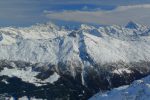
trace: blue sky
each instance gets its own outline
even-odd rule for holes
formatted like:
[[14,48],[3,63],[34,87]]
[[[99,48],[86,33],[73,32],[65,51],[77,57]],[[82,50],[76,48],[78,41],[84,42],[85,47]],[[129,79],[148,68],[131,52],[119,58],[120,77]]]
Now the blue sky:
[[0,26],[28,26],[37,23],[43,23],[48,21],[61,22],[73,22],[80,23],[99,24],[103,24],[110,25],[115,24],[124,25],[127,21],[134,20],[140,23],[142,23],[150,25],[150,21],[147,20],[150,19],[150,0],[1,0],[0,3]]

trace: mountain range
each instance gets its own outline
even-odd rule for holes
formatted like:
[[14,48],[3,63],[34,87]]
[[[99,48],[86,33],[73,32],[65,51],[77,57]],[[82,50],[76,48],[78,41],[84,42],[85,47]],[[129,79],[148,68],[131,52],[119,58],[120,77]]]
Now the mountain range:
[[52,23],[40,24],[35,25],[28,27],[1,27],[0,30],[0,81],[1,79],[0,85],[4,87],[0,89],[1,97],[14,98],[20,98],[26,96],[29,98],[39,98],[51,100],[59,99],[84,100],[90,98],[91,96],[100,91],[104,92],[104,91],[124,85],[128,85],[135,80],[142,78],[149,75],[150,73],[150,28],[146,26],[142,25],[136,23],[131,21],[125,26],[119,26],[115,25],[109,26],[95,26],[83,24],[78,27],[74,27],[58,26]]

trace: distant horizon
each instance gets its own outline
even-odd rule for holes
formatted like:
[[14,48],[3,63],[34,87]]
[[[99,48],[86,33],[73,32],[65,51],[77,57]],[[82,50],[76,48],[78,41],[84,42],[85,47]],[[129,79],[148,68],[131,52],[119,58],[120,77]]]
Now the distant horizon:
[[35,0],[25,0],[27,1],[21,0],[16,0],[10,1],[12,0],[9,0],[5,1],[1,1],[0,4],[0,26],[3,27],[9,26],[13,26],[20,27],[18,26],[24,27],[33,25],[37,23],[45,23],[51,21],[55,23],[62,24],[68,24],[75,23],[73,24],[83,23],[97,25],[114,25],[112,24],[119,25],[124,25],[128,22],[130,21],[134,21],[138,23],[150,26],[150,1],[148,0],[128,0],[124,1],[120,0],[92,0],[94,1],[86,0],[75,0],[77,1],[71,0],[70,1],[64,0],[59,1],[61,0],[56,1],[52,0],[39,1]]
[[67,26],[72,27],[79,27],[83,24],[96,27],[111,26],[115,25],[119,26],[124,27],[130,22],[135,22],[133,23],[145,26],[150,27],[150,25],[146,25],[141,23],[139,23],[135,21],[130,20],[132,21],[128,21],[123,25],[112,24],[112,25],[98,24],[87,23],[73,22],[66,22],[68,21],[64,22],[63,20],[63,23],[61,23],[49,20],[50,21],[43,22],[39,22],[27,25],[15,25],[1,26],[0,24],[0,28],[10,27],[19,28],[26,28],[38,25],[46,24],[51,23],[57,26],[61,26],[59,27],[64,26],[65,26],[69,27]]

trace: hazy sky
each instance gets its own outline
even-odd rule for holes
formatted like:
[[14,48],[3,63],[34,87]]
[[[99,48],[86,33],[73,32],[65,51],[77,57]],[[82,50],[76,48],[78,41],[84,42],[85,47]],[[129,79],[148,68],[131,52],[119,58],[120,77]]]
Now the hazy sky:
[[31,25],[37,23],[41,23],[49,21],[60,22],[76,22],[81,23],[100,24],[104,24],[108,25],[115,24],[123,25],[129,21],[132,20],[141,23],[150,25],[150,0],[0,0],[0,26],[14,26],[12,25],[19,26],[26,26]]

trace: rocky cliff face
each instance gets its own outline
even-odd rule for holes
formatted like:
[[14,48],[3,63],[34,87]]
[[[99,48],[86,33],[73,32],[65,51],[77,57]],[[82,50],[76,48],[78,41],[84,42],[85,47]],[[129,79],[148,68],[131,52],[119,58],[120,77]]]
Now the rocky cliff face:
[[[14,78],[20,79],[21,82],[26,82],[24,84],[28,84],[32,85],[37,88],[45,86],[49,87],[54,87],[58,85],[65,84],[67,89],[70,89],[76,92],[66,92],[70,97],[79,99],[85,99],[92,95],[100,90],[106,90],[126,84],[128,84],[135,80],[145,76],[149,74],[150,70],[150,39],[149,32],[150,28],[131,22],[125,27],[117,26],[96,27],[87,25],[81,25],[81,27],[77,29],[73,29],[62,28],[51,23],[45,24],[41,24],[25,28],[16,28],[12,27],[0,28],[0,74],[2,82],[4,86],[8,87],[8,80]],[[15,91],[13,91],[16,97],[26,96],[27,93],[23,95],[21,94],[16,96]],[[2,93],[7,93],[4,91],[0,91],[2,95]],[[62,91],[60,87],[58,92]],[[8,93],[12,95],[9,91]],[[54,98],[58,96],[56,95]]]

